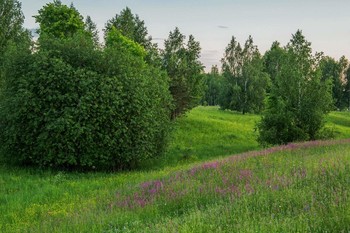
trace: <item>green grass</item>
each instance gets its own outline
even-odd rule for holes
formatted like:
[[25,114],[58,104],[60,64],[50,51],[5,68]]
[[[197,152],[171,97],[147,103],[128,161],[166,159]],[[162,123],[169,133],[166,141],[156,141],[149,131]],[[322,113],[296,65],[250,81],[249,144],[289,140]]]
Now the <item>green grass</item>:
[[[350,231],[350,144],[333,142],[333,146],[323,142],[318,146],[306,144],[260,152],[253,152],[231,157],[227,155],[260,148],[255,141],[254,124],[260,118],[255,115],[242,115],[238,113],[218,111],[215,107],[200,107],[195,109],[186,117],[178,121],[175,129],[172,143],[160,169],[157,164],[148,166],[147,170],[110,174],[102,173],[70,173],[23,168],[16,168],[0,165],[0,232],[233,232],[275,232],[304,231],[315,232],[326,231],[333,232]],[[350,113],[333,112],[328,118],[327,126],[333,128],[339,138],[350,138]],[[205,163],[200,162],[220,158],[218,162],[214,161]]]
[[229,111],[221,111],[216,107],[197,107],[190,112],[184,117],[177,120],[175,124],[174,129],[167,154],[162,160],[162,164],[158,164],[158,167],[162,165],[164,166],[188,163],[198,161],[203,161],[214,158],[258,149],[259,145],[256,140],[258,133],[254,130],[256,122],[261,118],[258,115],[250,114],[243,115],[240,113]]
[[[223,157],[252,150],[256,150],[261,148],[256,140],[258,135],[255,129],[256,122],[260,121],[260,116],[253,114],[247,114],[243,115],[239,112],[225,111],[218,110],[218,107],[205,107],[201,106],[194,109],[184,117],[177,120],[167,154],[161,160],[151,161],[151,169],[167,166],[172,166],[207,160],[210,159]],[[326,127],[333,131],[337,139],[350,138],[350,112],[331,112],[326,118]]]
[[326,118],[327,122],[326,126],[334,131],[336,138],[350,138],[350,112],[331,112]]

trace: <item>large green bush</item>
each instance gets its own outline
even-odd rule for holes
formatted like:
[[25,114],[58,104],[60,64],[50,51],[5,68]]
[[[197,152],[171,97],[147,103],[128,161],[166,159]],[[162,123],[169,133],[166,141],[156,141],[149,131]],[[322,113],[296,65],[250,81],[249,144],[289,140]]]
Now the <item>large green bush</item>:
[[132,167],[142,160],[152,157],[161,155],[165,145],[168,130],[171,98],[168,89],[168,81],[166,75],[155,68],[149,66],[145,63],[141,52],[135,53],[140,48],[136,45],[131,49],[132,43],[118,33],[114,33],[110,38],[119,38],[102,51],[95,49],[92,41],[83,34],[77,34],[73,37],[63,38],[41,37],[39,50],[34,53],[24,50],[12,49],[7,55],[5,90],[0,100],[0,138],[4,154],[8,160],[23,163],[35,164],[40,166],[92,168],[101,169],[123,169]]

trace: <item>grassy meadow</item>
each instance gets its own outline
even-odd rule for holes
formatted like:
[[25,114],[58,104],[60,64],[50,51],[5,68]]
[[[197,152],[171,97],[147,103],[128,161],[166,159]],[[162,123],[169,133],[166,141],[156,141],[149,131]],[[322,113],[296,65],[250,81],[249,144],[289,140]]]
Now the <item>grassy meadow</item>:
[[29,168],[13,168],[0,163],[0,232],[292,232],[350,232],[350,141],[344,138],[350,138],[350,112],[332,112],[327,119],[327,127],[333,129],[338,140],[312,142],[292,144],[262,150],[255,140],[254,124],[260,118],[255,115],[244,115],[227,111],[220,111],[215,107],[198,107],[176,123],[167,154],[160,162],[151,162],[145,165],[146,169],[119,173],[84,173],[41,170]]
[[[257,134],[254,129],[256,123],[259,119],[258,115],[236,113],[229,111],[219,111],[217,107],[205,107],[201,106],[192,110],[185,116],[177,120],[174,126],[174,130],[170,140],[169,148],[167,153],[157,165],[157,167],[171,166],[199,161],[203,161],[214,158],[258,149],[259,145],[256,140]],[[152,169],[154,169],[154,163],[152,163]]]

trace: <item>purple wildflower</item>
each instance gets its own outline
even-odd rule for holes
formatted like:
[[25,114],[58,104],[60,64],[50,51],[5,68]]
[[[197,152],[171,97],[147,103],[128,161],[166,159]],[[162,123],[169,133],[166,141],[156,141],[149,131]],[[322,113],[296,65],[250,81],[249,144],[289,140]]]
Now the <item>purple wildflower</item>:
[[244,170],[240,170],[239,173],[239,180],[250,180],[252,177],[252,171],[248,169],[242,169]]
[[215,169],[219,166],[219,162],[215,161],[217,162],[206,163],[202,165],[202,168],[205,169]]

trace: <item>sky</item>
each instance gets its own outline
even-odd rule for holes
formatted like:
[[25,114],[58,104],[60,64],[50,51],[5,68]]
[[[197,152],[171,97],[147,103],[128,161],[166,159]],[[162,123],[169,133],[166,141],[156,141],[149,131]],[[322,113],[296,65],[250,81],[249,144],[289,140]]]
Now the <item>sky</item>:
[[[72,3],[85,18],[88,14],[97,25],[101,35],[106,22],[127,6],[144,21],[149,33],[162,49],[164,41],[175,27],[179,28],[182,33],[188,37],[191,33],[200,44],[202,49],[201,60],[205,67],[208,72],[213,64],[221,67],[220,60],[223,56],[226,46],[234,35],[242,45],[250,34],[262,54],[269,49],[274,41],[279,41],[282,45],[286,45],[296,31],[301,28],[307,40],[312,43],[313,52],[322,52],[338,60],[343,54],[350,60],[350,0],[214,0],[98,0],[60,0],[65,4],[69,5]],[[30,29],[39,28],[32,16],[37,14],[38,10],[51,1],[47,0],[20,0],[25,18],[24,27]]]

